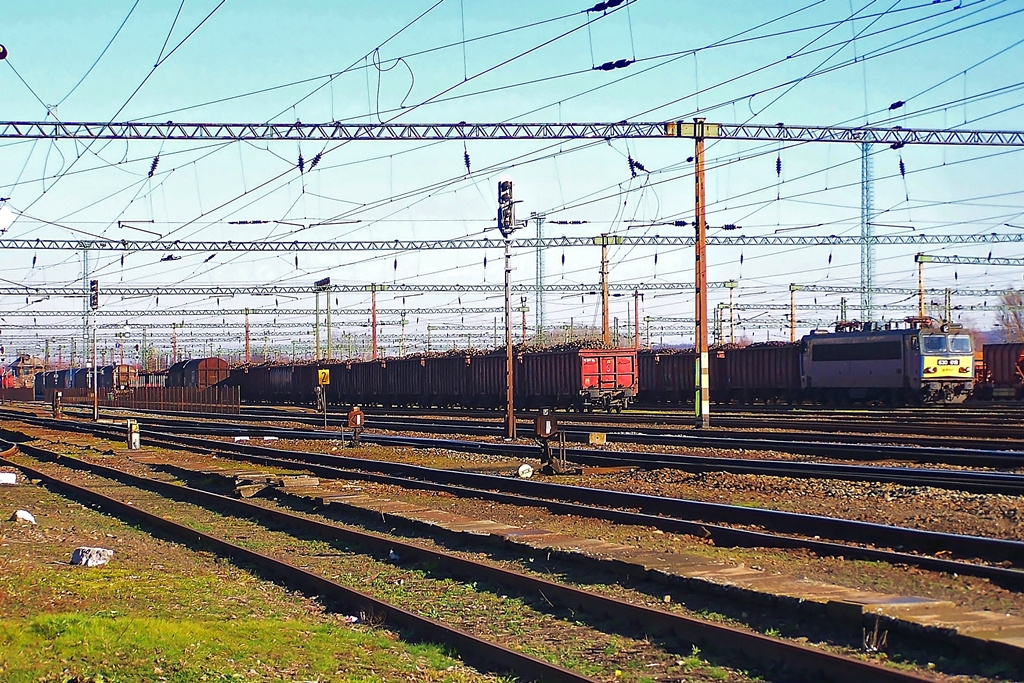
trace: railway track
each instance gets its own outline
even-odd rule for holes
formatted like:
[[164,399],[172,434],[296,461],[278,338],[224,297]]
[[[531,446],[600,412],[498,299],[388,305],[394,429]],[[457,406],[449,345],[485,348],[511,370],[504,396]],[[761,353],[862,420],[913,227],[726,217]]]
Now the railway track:
[[[914,413],[899,414],[870,412],[838,415],[832,412],[800,412],[795,414],[767,412],[755,415],[713,412],[711,417],[712,425],[720,428],[790,430],[811,431],[829,434],[839,433],[875,435],[885,433],[897,437],[920,437],[927,436],[962,439],[1009,440],[1024,443],[1024,427],[1008,423],[1005,415],[991,415],[959,424],[954,416],[938,414],[933,417]],[[672,412],[662,411],[630,411],[619,414],[597,413],[560,413],[559,418],[567,422],[578,424],[660,424],[689,429],[693,428],[693,416],[677,410]],[[481,411],[381,408],[378,412],[389,415],[461,417],[495,419],[501,417],[494,411]],[[518,419],[531,420],[535,413],[517,413]],[[268,410],[249,406],[246,411],[267,414]],[[1024,414],[1017,412],[1017,424]]]
[[[941,572],[985,577],[1010,589],[1024,589],[1024,542],[936,532],[837,518],[690,500],[661,498],[645,495],[483,474],[426,468],[414,465],[211,440],[193,436],[143,429],[144,442],[159,446],[184,447],[256,463],[262,466],[308,471],[329,478],[365,479],[404,487],[443,491],[459,496],[523,505],[533,504],[561,513],[606,519],[621,523],[647,525],[666,531],[711,538],[716,544],[806,549],[819,554],[908,565]],[[121,430],[109,425],[94,425],[41,419],[24,421],[42,426],[107,436],[121,436]],[[954,557],[976,560],[969,562],[939,557],[935,553],[949,553]],[[178,432],[196,433],[185,425],[178,425]],[[335,439],[338,434],[320,433]]]
[[554,681],[587,681],[594,680],[577,672],[509,648],[362,593],[269,554],[257,552],[210,533],[206,533],[103,493],[99,490],[67,481],[67,477],[25,464],[17,451],[43,462],[84,472],[181,502],[185,502],[242,519],[256,519],[266,525],[336,544],[359,544],[378,556],[398,553],[410,563],[432,565],[433,571],[474,581],[484,580],[526,595],[541,595],[552,609],[568,611],[578,621],[583,618],[578,612],[610,619],[636,635],[660,641],[666,632],[683,641],[698,643],[754,665],[779,680],[876,681],[930,681],[914,672],[896,669],[767,636],[632,603],[430,549],[231,498],[171,482],[131,474],[115,468],[64,456],[28,445],[0,444],[5,449],[0,461],[20,468],[63,494],[98,507],[109,514],[214,551],[237,562],[243,562],[293,586],[359,610],[369,610],[384,617],[387,624],[451,646],[467,661],[485,663],[500,670],[513,671],[523,679]]
[[[566,456],[575,464],[604,467],[630,466],[648,469],[672,468],[694,473],[720,471],[736,474],[750,474],[890,483],[911,486],[927,486],[978,493],[1024,495],[1024,475],[1004,472],[933,469],[928,468],[811,462],[782,459],[761,459],[583,448],[567,448]],[[697,448],[740,450],[775,450],[803,456],[863,461],[934,462],[964,466],[991,467],[1016,467],[1024,463],[1024,451],[973,451],[966,449],[930,449],[914,447],[833,443],[810,441],[774,441],[766,443],[758,440],[723,436],[649,435],[631,434],[607,434],[608,441],[692,449]],[[190,421],[150,416],[139,417],[140,424],[156,430],[184,430],[189,433],[228,437],[244,434],[291,439],[337,439],[338,431],[254,425],[251,417],[243,416],[243,425],[226,421],[224,415],[206,415],[203,422],[195,422],[193,413]],[[418,448],[442,448],[454,451],[510,456],[530,460],[539,457],[535,446],[501,442],[377,434],[364,434],[363,439],[370,443]],[[502,428],[491,425],[405,424],[390,425],[398,430],[466,434],[499,438]],[[388,423],[375,420],[369,424],[376,429],[389,429]]]
[[[768,432],[730,434],[719,431],[696,431],[681,433],[676,429],[642,426],[620,431],[610,431],[605,423],[579,424],[575,418],[570,418],[560,424],[569,441],[587,442],[591,433],[603,433],[609,443],[633,444],[679,448],[699,448],[764,451],[769,450],[804,456],[864,462],[886,461],[1003,469],[1024,467],[1024,442],[1003,442],[984,440],[956,439],[954,448],[948,439],[906,438],[900,439],[885,435],[870,436],[843,434],[839,442],[830,442],[825,435],[805,432]],[[431,420],[418,418],[370,415],[369,427],[386,431],[501,437],[505,434],[504,426],[480,419],[461,422],[454,420]],[[317,426],[325,424],[325,417],[307,411],[259,410],[230,416],[231,421],[253,424],[268,422],[297,422]],[[166,420],[175,418],[225,421],[225,415],[165,411],[158,414],[141,411],[141,420],[150,424],[174,424]],[[343,414],[326,418],[328,428],[343,428],[346,423]],[[1012,489],[963,489],[982,492],[1004,492],[1013,495]],[[532,422],[519,424],[523,435],[532,434]],[[633,463],[642,466],[641,458],[635,454],[624,453]],[[591,457],[584,452],[580,457]]]

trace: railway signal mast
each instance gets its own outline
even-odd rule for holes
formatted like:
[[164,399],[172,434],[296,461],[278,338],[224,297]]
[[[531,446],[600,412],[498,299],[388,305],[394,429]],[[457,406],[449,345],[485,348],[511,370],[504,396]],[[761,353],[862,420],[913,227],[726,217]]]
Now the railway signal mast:
[[516,222],[514,208],[516,202],[513,198],[513,185],[511,180],[501,180],[498,184],[498,205],[497,220],[498,228],[504,240],[504,311],[506,358],[506,438],[512,440],[516,438],[516,428],[514,406],[512,331],[511,286],[511,236],[514,231],[526,224],[521,225]]

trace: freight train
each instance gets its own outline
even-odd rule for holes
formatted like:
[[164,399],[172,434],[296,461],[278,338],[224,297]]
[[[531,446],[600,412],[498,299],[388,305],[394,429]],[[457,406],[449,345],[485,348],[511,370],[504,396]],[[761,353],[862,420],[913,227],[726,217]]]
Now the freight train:
[[[91,389],[93,382],[93,372],[91,368],[67,368],[61,370],[42,372],[37,373],[34,378],[35,395],[36,399],[41,400],[45,397],[46,390]],[[136,367],[126,364],[99,366],[96,375],[96,382],[100,389],[125,389],[136,383],[137,373]]]
[[[320,378],[319,371],[326,370],[328,382],[324,387],[328,403],[391,406],[496,408],[506,405],[506,355],[500,351],[485,354],[457,353],[418,355],[369,361],[292,365],[270,365],[234,368],[225,383],[239,387],[242,402],[313,404]],[[621,411],[634,400],[637,389],[637,352],[631,349],[551,348],[547,349],[516,349],[513,361],[514,402],[517,408],[553,407],[585,411],[592,410]]]
[[[910,319],[902,329],[891,323],[886,328],[848,326],[835,333],[816,332],[803,337],[801,341],[715,349],[709,354],[710,399],[719,403],[811,403],[841,405],[853,402],[879,402],[895,405],[962,402],[970,396],[974,385],[973,343],[969,334],[958,328],[947,326],[933,327],[928,320]],[[694,395],[694,354],[690,352],[669,352],[650,351],[639,354],[640,382],[638,401],[645,403],[691,403]]]
[[[973,344],[970,335],[956,327],[931,325],[929,320],[910,319],[906,325],[847,327],[835,333],[815,332],[794,343],[773,343],[712,350],[709,356],[710,395],[715,403],[807,403],[842,405],[854,402],[877,402],[894,405],[957,403],[969,398],[974,382]],[[316,400],[319,370],[328,370],[329,382],[324,388],[329,403],[394,406],[496,408],[505,405],[505,355],[500,352],[477,354],[457,352],[437,355],[418,355],[373,361],[244,367],[232,369],[225,383],[238,386],[243,402],[313,404]],[[578,410],[621,410],[634,402],[678,406],[693,403],[695,357],[692,351],[638,351],[631,349],[517,349],[514,364],[514,398],[517,408],[551,407]]]

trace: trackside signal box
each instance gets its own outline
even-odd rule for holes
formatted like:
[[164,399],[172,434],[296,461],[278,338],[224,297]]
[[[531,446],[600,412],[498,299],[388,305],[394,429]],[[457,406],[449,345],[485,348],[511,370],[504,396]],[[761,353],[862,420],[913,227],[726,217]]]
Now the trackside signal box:
[[538,438],[547,439],[553,436],[557,431],[557,422],[550,408],[543,408],[535,418],[535,433]]

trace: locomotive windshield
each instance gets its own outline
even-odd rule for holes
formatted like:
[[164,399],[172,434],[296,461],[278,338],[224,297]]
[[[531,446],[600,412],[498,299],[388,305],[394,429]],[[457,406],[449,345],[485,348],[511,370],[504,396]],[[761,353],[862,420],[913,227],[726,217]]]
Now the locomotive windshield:
[[922,341],[921,345],[924,353],[929,354],[939,354],[943,353],[966,354],[972,352],[972,345],[970,336],[965,334],[941,335],[943,334],[927,334],[922,336]]
[[949,337],[949,343],[950,351],[957,353],[972,353],[972,348],[971,339],[969,335],[953,335]]

